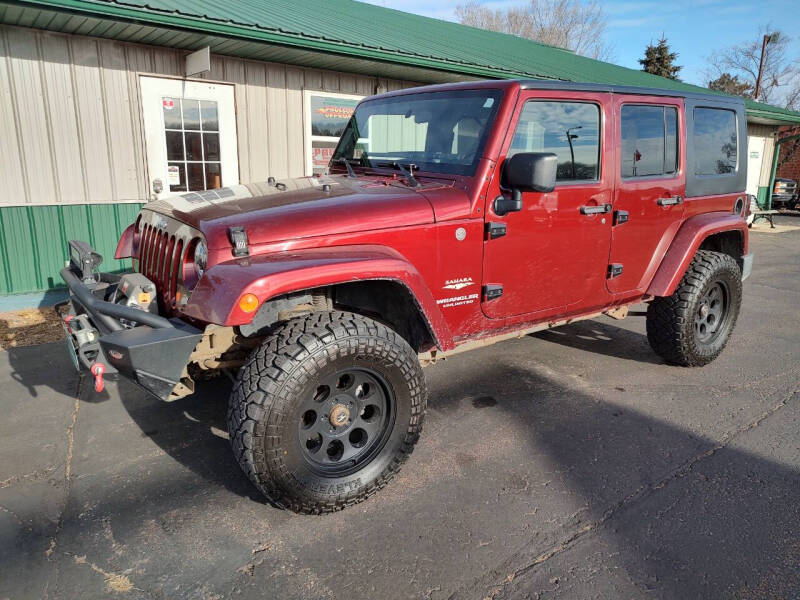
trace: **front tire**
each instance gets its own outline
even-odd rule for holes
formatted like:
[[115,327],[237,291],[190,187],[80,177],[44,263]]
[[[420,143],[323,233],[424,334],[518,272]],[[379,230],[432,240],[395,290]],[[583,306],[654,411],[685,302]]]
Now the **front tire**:
[[736,323],[741,303],[741,272],[735,260],[730,255],[699,249],[676,290],[671,296],[655,298],[647,308],[647,336],[652,349],[669,363],[684,366],[700,366],[710,363],[722,352]]
[[342,312],[315,313],[283,324],[266,340],[241,370],[229,402],[228,424],[232,447],[242,469],[261,492],[278,505],[303,513],[331,512],[362,501],[386,485],[410,454],[421,432],[427,397],[424,377],[417,355],[403,338],[382,323],[355,314]]

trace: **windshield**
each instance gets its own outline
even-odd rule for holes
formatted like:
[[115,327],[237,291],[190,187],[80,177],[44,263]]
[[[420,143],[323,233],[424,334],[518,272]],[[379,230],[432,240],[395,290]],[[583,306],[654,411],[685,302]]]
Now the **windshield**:
[[499,105],[503,90],[497,89],[459,90],[413,94],[369,100],[359,104],[344,131],[332,159],[331,164],[341,163],[343,158],[363,167],[410,165],[416,170],[468,176],[474,174]]

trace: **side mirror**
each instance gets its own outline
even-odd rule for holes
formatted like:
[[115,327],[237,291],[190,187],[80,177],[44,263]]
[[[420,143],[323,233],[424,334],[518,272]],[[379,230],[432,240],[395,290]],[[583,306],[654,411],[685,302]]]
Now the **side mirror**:
[[513,189],[540,192],[551,192],[555,188],[557,169],[557,156],[553,153],[527,152],[516,154],[504,163],[503,177],[505,185]]
[[545,153],[529,152],[527,153],[519,153],[506,160],[503,167],[502,179],[503,185],[512,189],[512,197],[508,198],[503,195],[498,196],[493,202],[493,210],[499,217],[508,213],[522,210],[522,191],[549,192],[554,190],[555,186],[557,170],[557,156],[553,153]]

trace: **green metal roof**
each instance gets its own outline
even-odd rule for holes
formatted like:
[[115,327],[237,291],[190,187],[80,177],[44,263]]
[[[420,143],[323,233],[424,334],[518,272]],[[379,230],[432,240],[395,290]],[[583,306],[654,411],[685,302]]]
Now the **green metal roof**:
[[[388,76],[401,76],[426,82],[472,78],[538,78],[660,88],[709,93],[707,89],[577,55],[572,52],[517,37],[349,0],[125,0],[30,0],[0,5],[0,22],[190,49],[210,45],[214,53],[274,60]],[[800,113],[760,103],[746,101],[749,120],[770,123],[799,123]]]

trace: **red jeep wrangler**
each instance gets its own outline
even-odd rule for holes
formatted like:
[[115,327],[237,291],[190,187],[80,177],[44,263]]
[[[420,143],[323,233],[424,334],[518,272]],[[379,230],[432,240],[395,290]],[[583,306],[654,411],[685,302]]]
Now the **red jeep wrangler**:
[[420,434],[428,395],[421,365],[472,347],[606,313],[622,319],[631,303],[648,302],[647,332],[652,348],[670,364],[704,366],[720,354],[730,336],[740,308],[742,285],[752,266],[745,218],[746,121],[743,101],[730,97],[602,85],[533,81],[491,81],[409,89],[368,98],[358,105],[332,157],[330,174],[183,194],[149,203],[121,238],[115,257],[133,257],[136,272],[118,276],[96,272],[102,258],[82,242],[71,242],[71,264],[61,272],[72,294],[65,323],[70,351],[101,385],[103,374],[119,373],[165,401],[191,393],[196,379],[210,371],[238,371],[228,410],[230,441],[241,467],[257,487],[275,503],[301,512],[330,512],[365,499],[386,484],[409,455]]

